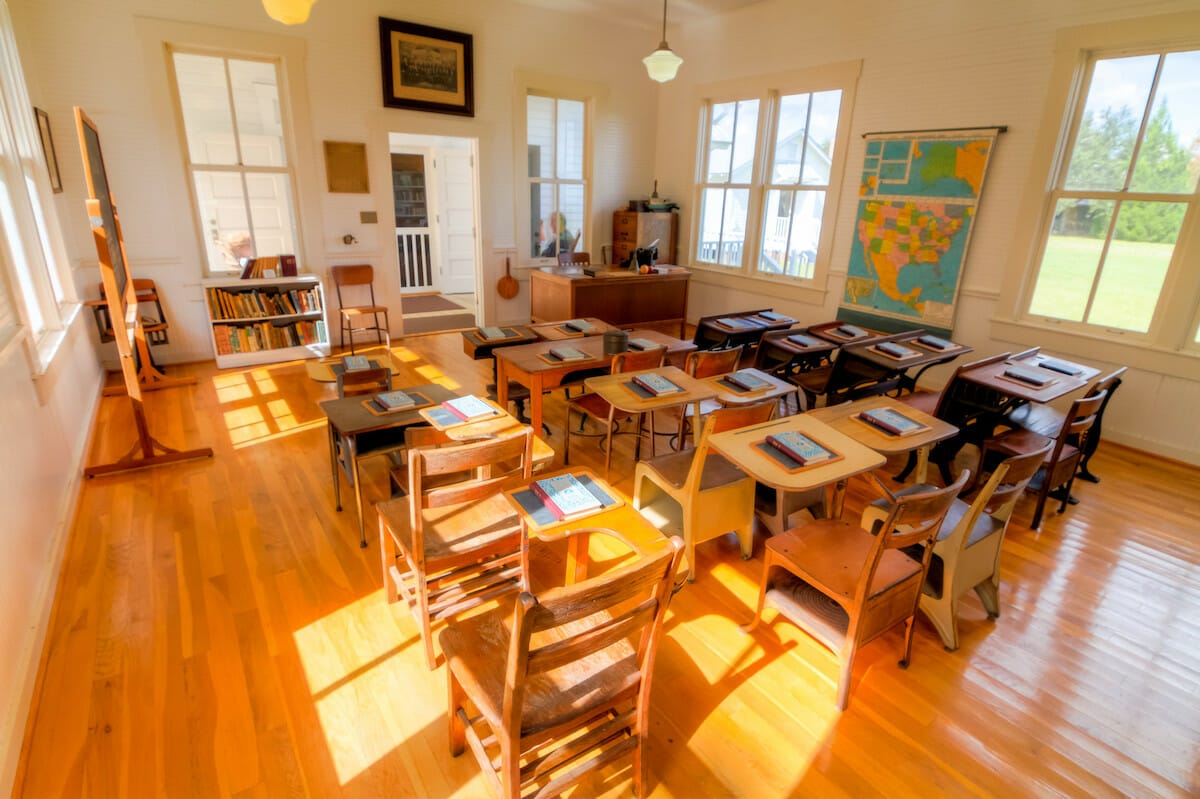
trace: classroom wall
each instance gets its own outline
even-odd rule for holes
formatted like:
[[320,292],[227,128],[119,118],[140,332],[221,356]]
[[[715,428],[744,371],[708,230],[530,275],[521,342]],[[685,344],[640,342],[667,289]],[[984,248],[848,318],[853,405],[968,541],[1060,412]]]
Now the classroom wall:
[[[858,176],[861,172],[865,132],[1008,125],[1008,131],[1000,136],[989,168],[960,291],[954,336],[984,354],[1026,348],[1024,343],[1001,340],[991,322],[1004,314],[997,301],[1008,274],[1014,233],[1040,131],[1058,29],[1101,23],[1121,26],[1124,19],[1198,10],[1195,0],[1017,0],[1007,3],[979,3],[950,0],[869,0],[848,4],[816,4],[769,0],[721,17],[689,24],[670,36],[671,47],[686,60],[677,79],[665,85],[660,101],[657,132],[659,192],[682,203],[680,242],[690,236],[696,154],[698,102],[706,85],[739,77],[769,74],[862,59],[830,262],[831,275],[822,302],[789,297],[774,284],[748,282],[741,291],[716,286],[701,272],[694,277],[689,316],[693,317],[739,308],[775,307],[809,323],[835,318],[855,230]],[[1200,464],[1200,426],[1191,423],[1188,408],[1200,405],[1200,381],[1147,369],[1101,342],[1046,333],[1042,344],[1101,367],[1130,366],[1125,383],[1106,414],[1104,437],[1187,462]],[[934,380],[944,380],[950,370],[944,366]]]

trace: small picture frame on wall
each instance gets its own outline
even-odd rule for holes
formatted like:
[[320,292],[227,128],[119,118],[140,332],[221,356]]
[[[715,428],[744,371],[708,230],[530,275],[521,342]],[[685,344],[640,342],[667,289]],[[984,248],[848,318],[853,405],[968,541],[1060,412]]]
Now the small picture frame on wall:
[[63,189],[62,182],[51,132],[49,116],[44,110],[34,107],[39,135],[48,171],[51,188],[54,193],[61,193]]
[[383,103],[388,107],[470,116],[474,116],[473,67],[473,38],[470,34],[379,17],[382,69]]

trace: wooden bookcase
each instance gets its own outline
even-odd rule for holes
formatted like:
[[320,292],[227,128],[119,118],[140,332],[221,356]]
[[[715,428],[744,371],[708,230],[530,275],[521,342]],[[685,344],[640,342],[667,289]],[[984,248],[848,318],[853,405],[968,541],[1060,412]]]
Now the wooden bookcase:
[[258,279],[211,279],[203,281],[206,307],[216,363],[220,369],[314,357],[324,357],[330,354],[325,298],[320,280],[315,275]]
[[671,212],[647,212],[615,211],[613,218],[613,263],[619,265],[630,256],[637,247],[645,247],[655,240],[659,241],[657,263],[676,264],[677,213]]

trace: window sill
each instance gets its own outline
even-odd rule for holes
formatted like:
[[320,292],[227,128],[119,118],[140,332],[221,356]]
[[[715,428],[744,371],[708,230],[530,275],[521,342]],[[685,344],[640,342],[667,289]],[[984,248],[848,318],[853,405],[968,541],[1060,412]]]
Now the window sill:
[[1168,349],[1150,344],[1129,344],[1075,330],[1061,330],[1028,321],[992,318],[991,323],[991,337],[997,341],[1010,342],[1026,347],[1039,345],[1053,353],[1087,360],[1127,366],[1134,369],[1192,381],[1200,382],[1200,352]]

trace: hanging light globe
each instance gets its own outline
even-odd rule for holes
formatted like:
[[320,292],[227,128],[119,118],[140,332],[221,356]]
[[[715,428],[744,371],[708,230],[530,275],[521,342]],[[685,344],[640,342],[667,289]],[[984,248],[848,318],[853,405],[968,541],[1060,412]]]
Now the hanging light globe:
[[663,9],[662,39],[654,52],[642,59],[650,78],[660,83],[666,82],[675,78],[683,59],[671,50],[666,40],[666,24],[667,0],[663,0]]
[[285,25],[295,25],[305,23],[308,19],[310,11],[316,0],[262,0],[263,6],[269,17]]

